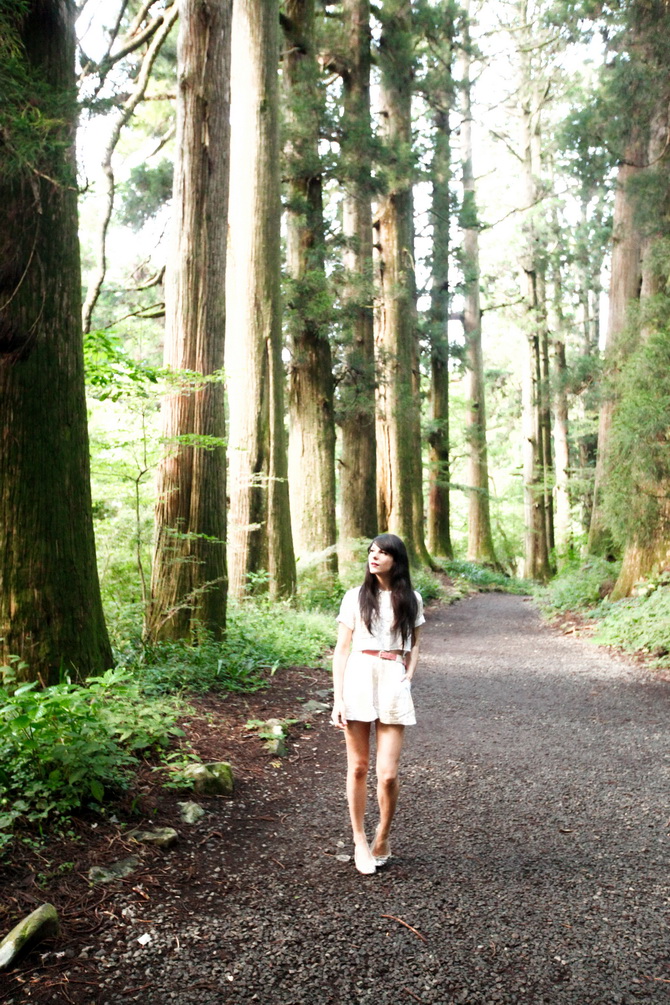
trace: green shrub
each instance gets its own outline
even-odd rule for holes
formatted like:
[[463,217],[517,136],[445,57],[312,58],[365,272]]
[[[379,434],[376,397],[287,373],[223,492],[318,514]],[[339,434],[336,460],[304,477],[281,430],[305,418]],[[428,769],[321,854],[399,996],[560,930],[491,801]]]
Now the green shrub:
[[11,839],[11,830],[18,820],[40,825],[48,818],[62,816],[88,803],[101,803],[108,793],[115,793],[127,787],[140,752],[167,745],[172,736],[184,734],[175,726],[177,711],[174,702],[147,699],[127,671],[111,670],[81,686],[65,682],[41,690],[36,682],[15,686],[12,668],[2,667],[3,685],[0,689],[0,847]]
[[665,585],[656,589],[647,596],[626,599],[604,607],[600,613],[602,617],[595,638],[597,643],[619,647],[629,652],[639,652],[653,655],[656,665],[665,667],[670,666],[670,586]]
[[551,614],[571,610],[584,610],[599,603],[603,595],[611,590],[619,572],[619,564],[599,557],[592,556],[586,561],[572,561],[566,564],[554,578],[545,586],[536,588],[535,595],[542,609]]

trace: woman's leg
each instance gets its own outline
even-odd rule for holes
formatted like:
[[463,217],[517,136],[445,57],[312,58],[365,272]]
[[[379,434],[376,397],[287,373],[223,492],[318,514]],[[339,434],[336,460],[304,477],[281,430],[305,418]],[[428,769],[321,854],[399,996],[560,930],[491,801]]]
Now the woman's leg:
[[368,848],[364,827],[364,818],[366,803],[370,745],[370,731],[371,723],[362,721],[350,720],[345,729],[348,768],[347,773],[347,797],[355,845]]
[[372,849],[372,855],[384,858],[390,854],[388,838],[397,803],[399,787],[398,776],[398,765],[404,737],[404,726],[381,723],[378,719],[376,726],[377,755],[376,759],[377,793],[380,815],[380,819]]

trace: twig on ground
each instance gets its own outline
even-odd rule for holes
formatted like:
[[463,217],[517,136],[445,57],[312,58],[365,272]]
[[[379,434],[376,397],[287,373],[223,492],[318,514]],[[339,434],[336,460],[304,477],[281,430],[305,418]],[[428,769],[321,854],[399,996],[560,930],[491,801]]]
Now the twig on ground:
[[427,943],[427,938],[411,925],[399,918],[392,915],[384,914],[380,917],[397,921],[415,934],[419,938],[423,941]]
[[406,992],[418,1002],[422,1002],[422,999],[421,999],[413,992],[408,988],[404,986],[402,990]]

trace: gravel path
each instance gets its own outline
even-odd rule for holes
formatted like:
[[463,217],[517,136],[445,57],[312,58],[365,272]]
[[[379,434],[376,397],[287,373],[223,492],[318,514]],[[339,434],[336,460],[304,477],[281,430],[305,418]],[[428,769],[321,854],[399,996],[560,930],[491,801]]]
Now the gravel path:
[[[531,604],[516,596],[484,594],[430,613],[414,692],[419,725],[408,729],[392,863],[372,877],[362,877],[335,856],[351,853],[343,790],[344,751],[341,736],[323,724],[282,776],[286,787],[275,784],[246,803],[220,803],[202,824],[198,843],[175,854],[175,879],[162,901],[124,907],[121,896],[115,910],[126,929],[112,932],[100,955],[99,991],[80,1001],[109,1005],[138,1001],[146,1005],[248,1005],[393,1005],[469,1003],[557,1003],[575,1005],[670,1001],[668,833],[668,685],[583,640],[558,635],[543,625]],[[136,940],[141,932],[152,939],[144,948]]]

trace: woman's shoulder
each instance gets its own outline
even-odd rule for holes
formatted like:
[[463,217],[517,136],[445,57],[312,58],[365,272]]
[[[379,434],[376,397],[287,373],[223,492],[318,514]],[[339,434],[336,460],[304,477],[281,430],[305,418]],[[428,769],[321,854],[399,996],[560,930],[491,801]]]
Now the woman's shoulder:
[[349,589],[343,595],[341,602],[341,609],[347,609],[356,608],[358,605],[361,587],[357,586]]

